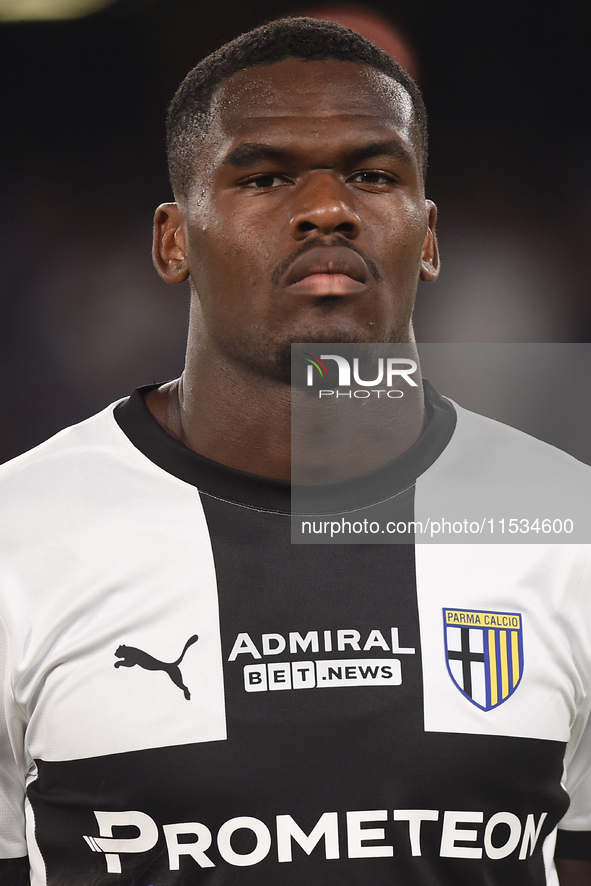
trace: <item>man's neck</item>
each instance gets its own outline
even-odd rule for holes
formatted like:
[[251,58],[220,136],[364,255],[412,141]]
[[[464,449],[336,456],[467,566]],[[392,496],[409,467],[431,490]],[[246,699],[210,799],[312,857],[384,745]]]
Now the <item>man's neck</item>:
[[423,427],[425,412],[419,371],[414,375],[418,386],[406,391],[402,400],[335,401],[329,404],[293,395],[289,385],[272,378],[265,378],[232,362],[213,359],[210,354],[192,354],[181,377],[150,392],[145,400],[155,419],[171,436],[202,456],[238,470],[272,478],[305,482],[324,482],[364,473],[382,466],[403,454],[417,441]]

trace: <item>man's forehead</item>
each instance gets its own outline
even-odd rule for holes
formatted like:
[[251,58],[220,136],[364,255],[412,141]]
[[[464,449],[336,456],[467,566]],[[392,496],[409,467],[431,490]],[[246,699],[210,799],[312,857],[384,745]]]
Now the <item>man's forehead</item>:
[[211,108],[211,122],[215,128],[228,134],[258,120],[263,122],[265,118],[298,117],[366,117],[381,121],[382,125],[391,123],[402,129],[411,129],[414,117],[412,101],[403,86],[387,75],[369,66],[335,60],[307,61],[296,59],[288,59],[274,64],[253,67],[234,75],[219,86],[214,95]]

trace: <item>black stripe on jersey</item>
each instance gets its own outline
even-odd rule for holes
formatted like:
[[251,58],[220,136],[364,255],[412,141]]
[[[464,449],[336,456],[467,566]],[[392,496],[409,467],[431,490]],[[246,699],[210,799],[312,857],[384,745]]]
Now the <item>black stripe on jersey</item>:
[[[137,389],[129,399],[115,407],[114,417],[123,431],[137,449],[164,470],[182,480],[195,486],[202,492],[222,499],[277,512],[289,513],[291,483],[242,472],[220,464],[197,454],[169,435],[158,423],[149,411],[144,398],[156,386],[152,385]],[[425,401],[427,413],[427,422],[417,442],[404,454],[384,467],[338,483],[311,484],[310,511],[316,511],[315,502],[322,502],[327,512],[331,509],[338,509],[341,502],[354,500],[359,508],[382,500],[386,491],[390,497],[408,488],[428,469],[441,454],[451,439],[456,423],[456,413],[452,404],[436,392],[429,382],[425,381]]]
[[0,859],[0,886],[30,886],[30,869],[28,856],[9,859]]
[[[313,718],[295,724],[283,715],[272,725],[255,715],[235,739],[60,762],[38,761],[38,779],[27,788],[36,818],[36,837],[47,868],[48,886],[237,886],[304,886],[361,886],[422,886],[440,884],[459,886],[539,886],[546,882],[541,846],[569,804],[559,784],[565,745],[558,742],[478,735],[425,733],[420,738],[414,727],[367,719],[364,731],[348,700],[349,721],[332,722],[329,710],[322,723]],[[482,810],[483,822],[464,825],[474,830],[466,846],[483,846],[485,823],[501,810],[512,810],[524,824],[530,813],[537,824],[547,811],[534,854],[520,861],[519,846],[506,858],[444,858],[440,854],[444,810]],[[121,874],[107,873],[105,853],[93,850],[84,836],[99,836],[93,809],[138,810],[154,819],[159,837],[150,850],[120,854]],[[229,863],[220,855],[218,837],[222,825],[235,816],[251,816],[269,830],[272,846],[261,861],[241,868]],[[325,811],[338,815],[340,856],[328,859],[323,839],[308,854],[294,841],[292,862],[278,861],[277,816],[289,815],[308,835]],[[347,845],[347,814],[349,810],[383,810],[388,814],[372,826],[385,829],[377,844],[394,846],[392,857],[351,857]],[[178,869],[171,870],[169,847],[165,826],[187,823],[178,843],[195,841],[194,822],[206,827],[212,838],[204,853],[213,866],[205,867],[188,852],[181,855]],[[395,810],[429,809],[439,811],[438,821],[425,821],[421,828],[419,856],[411,854],[408,822],[394,819]],[[245,855],[254,849],[252,832],[237,830],[232,840],[235,852]],[[125,839],[137,837],[136,827],[119,825],[114,836]],[[508,835],[501,824],[493,839],[502,845]],[[2,881],[2,886],[26,886],[15,879]]]
[[568,831],[559,829],[557,833],[557,839],[555,853],[555,858],[575,860],[586,860],[591,859],[591,832],[587,831]]

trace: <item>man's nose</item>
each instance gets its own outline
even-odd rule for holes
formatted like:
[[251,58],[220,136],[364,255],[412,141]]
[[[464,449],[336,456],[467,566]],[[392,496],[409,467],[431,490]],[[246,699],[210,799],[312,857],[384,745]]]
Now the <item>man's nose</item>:
[[361,220],[353,208],[350,194],[345,184],[330,170],[316,170],[309,174],[307,181],[301,183],[290,222],[290,233],[295,240],[305,240],[312,232],[319,231],[324,234],[340,233],[350,239],[355,239],[361,232]]

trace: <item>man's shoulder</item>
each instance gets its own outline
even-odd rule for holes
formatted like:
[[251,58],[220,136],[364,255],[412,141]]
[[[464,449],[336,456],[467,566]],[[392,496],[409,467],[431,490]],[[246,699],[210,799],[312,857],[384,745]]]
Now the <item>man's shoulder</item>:
[[120,401],[116,401],[98,413],[80,422],[65,428],[42,443],[5,463],[0,466],[0,488],[7,489],[13,483],[45,472],[50,478],[52,471],[52,467],[62,461],[67,461],[73,465],[77,459],[82,459],[89,453],[96,453],[102,449],[120,446],[123,442],[121,433],[113,417],[114,409]]
[[591,467],[564,451],[525,432],[500,421],[469,410],[455,404],[457,423],[449,454],[456,458],[464,459],[489,470],[493,467],[504,469],[513,474],[519,469],[525,469],[527,475],[544,472],[551,472],[566,479],[570,477],[576,478],[581,482],[591,482]]
[[50,525],[58,513],[70,512],[74,516],[87,510],[93,500],[100,501],[110,489],[115,490],[135,464],[145,460],[119,427],[113,415],[117,401],[93,416],[63,430],[38,446],[0,466],[0,518],[4,535],[17,531],[17,527]]
[[560,542],[588,544],[591,540],[591,468],[563,451],[521,431],[495,420],[456,406],[457,422],[452,438],[438,459],[417,483],[416,512],[422,516],[426,514],[460,524],[468,521],[473,528],[474,536],[467,539],[474,543],[485,541],[484,532],[506,535],[491,540],[528,543]]

